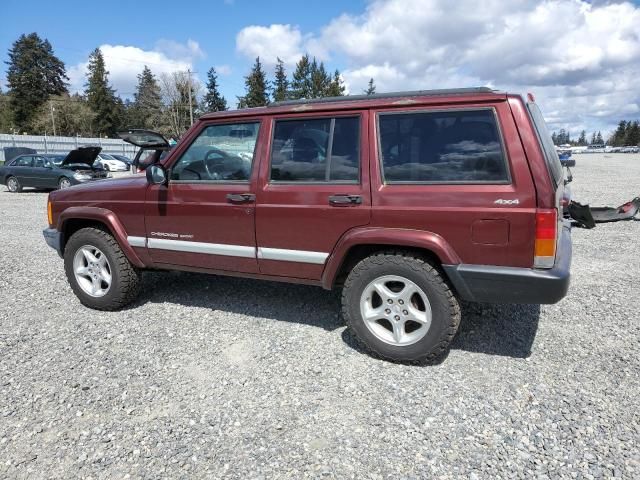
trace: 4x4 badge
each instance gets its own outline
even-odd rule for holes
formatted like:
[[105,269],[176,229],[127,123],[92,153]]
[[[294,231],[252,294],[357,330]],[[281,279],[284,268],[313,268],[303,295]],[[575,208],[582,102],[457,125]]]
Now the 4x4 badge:
[[503,205],[517,205],[519,204],[519,200],[517,199],[511,199],[513,200],[505,199],[497,199],[494,203],[494,204]]

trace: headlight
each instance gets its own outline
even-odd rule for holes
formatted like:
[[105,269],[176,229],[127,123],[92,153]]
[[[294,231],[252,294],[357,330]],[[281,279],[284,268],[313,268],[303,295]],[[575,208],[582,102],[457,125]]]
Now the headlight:
[[78,172],[77,172],[73,175],[76,180],[81,181],[87,181],[91,179],[91,176],[87,174]]

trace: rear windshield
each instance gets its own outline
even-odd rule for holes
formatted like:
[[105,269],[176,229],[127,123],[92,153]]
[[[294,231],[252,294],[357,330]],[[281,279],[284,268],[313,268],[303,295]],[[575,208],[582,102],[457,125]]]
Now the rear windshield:
[[527,105],[528,110],[530,114],[543,150],[548,169],[557,186],[561,183],[564,175],[561,164],[551,137],[539,107],[534,103],[529,102]]

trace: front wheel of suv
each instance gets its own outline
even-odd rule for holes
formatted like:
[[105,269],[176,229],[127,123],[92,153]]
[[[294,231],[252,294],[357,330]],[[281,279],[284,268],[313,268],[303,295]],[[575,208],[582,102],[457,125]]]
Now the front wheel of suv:
[[102,230],[95,228],[83,228],[74,233],[66,244],[64,255],[65,272],[72,289],[84,306],[99,310],[116,310],[130,303],[137,295],[141,282],[141,272],[130,263],[113,236]]
[[431,361],[442,355],[455,335],[460,322],[460,307],[455,297],[436,269],[422,258],[400,252],[386,252],[373,255],[362,260],[350,271],[345,283],[342,296],[342,311],[348,326],[366,347],[381,357],[394,361],[411,362]]

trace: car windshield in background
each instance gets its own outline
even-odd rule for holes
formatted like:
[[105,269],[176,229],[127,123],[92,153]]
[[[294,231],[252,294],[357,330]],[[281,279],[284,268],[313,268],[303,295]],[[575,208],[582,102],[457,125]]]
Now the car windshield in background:
[[102,159],[107,160],[117,160],[116,158],[108,154],[101,153],[100,156]]

